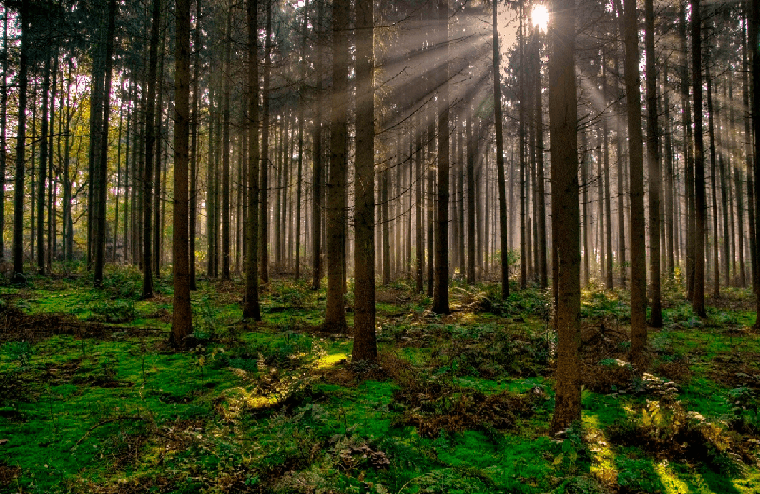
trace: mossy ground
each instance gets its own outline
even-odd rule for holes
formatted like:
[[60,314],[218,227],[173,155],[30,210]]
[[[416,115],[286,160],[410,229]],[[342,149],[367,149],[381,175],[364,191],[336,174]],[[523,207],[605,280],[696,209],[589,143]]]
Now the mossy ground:
[[548,434],[553,407],[552,372],[556,337],[551,329],[549,295],[533,288],[501,301],[496,285],[451,286],[452,316],[439,316],[428,312],[429,301],[402,282],[378,290],[378,336],[381,355],[377,367],[350,363],[351,338],[319,332],[325,303],[324,291],[311,291],[306,284],[276,279],[262,289],[262,323],[241,322],[242,282],[203,282],[192,296],[198,348],[174,354],[167,345],[171,310],[171,285],[165,272],[153,300],[139,301],[140,275],[135,269],[113,268],[103,289],[93,291],[85,274],[62,279],[32,278],[26,287],[0,286],[0,492],[82,493],[193,492],[372,493],[595,493],[760,493],[759,335],[749,329],[754,319],[749,291],[729,290],[702,321],[677,294],[666,300],[665,327],[650,332],[650,370],[641,380],[625,362],[630,314],[625,292],[607,292],[591,287],[583,295],[583,424],[556,437]]

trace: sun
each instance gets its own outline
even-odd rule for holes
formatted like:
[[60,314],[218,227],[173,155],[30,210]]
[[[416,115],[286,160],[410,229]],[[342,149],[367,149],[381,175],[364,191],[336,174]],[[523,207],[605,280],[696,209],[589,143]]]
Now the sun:
[[537,26],[542,31],[546,32],[549,20],[549,13],[546,6],[541,4],[536,4],[532,9],[531,16],[533,24]]

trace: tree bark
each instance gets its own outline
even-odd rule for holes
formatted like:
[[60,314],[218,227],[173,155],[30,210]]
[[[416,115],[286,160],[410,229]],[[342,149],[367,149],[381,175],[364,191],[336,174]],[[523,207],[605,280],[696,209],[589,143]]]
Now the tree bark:
[[694,241],[694,292],[692,302],[694,312],[701,317],[706,317],[705,304],[705,240],[706,218],[705,183],[703,129],[702,117],[703,111],[702,84],[702,50],[700,0],[692,0],[692,85],[694,105],[694,203],[696,218]]
[[175,16],[176,22],[175,63],[175,99],[174,148],[174,200],[173,223],[173,264],[174,286],[173,315],[171,339],[175,348],[185,348],[186,337],[192,332],[192,316],[190,300],[190,291],[188,245],[188,184],[190,111],[189,104],[190,82],[190,0],[176,0]]
[[332,332],[342,333],[346,331],[344,292],[344,269],[345,235],[347,151],[347,140],[348,128],[347,115],[349,47],[348,33],[350,12],[350,2],[346,0],[333,0],[333,73],[330,163],[327,190],[327,255],[328,281],[326,309],[324,327]]
[[650,269],[651,324],[654,327],[662,327],[662,319],[660,256],[660,199],[661,189],[660,140],[658,126],[657,97],[657,79],[654,34],[654,13],[653,0],[645,0],[645,41],[646,63],[646,92],[648,116],[647,121],[647,159],[649,178],[649,193],[648,197],[649,219]]
[[357,96],[356,125],[355,200],[355,298],[355,312],[354,343],[352,357],[353,361],[375,361],[377,357],[377,347],[375,333],[375,304],[374,185],[375,181],[374,164],[374,55],[373,51],[374,35],[373,0],[356,0],[356,92]]
[[499,194],[499,237],[501,249],[501,298],[505,300],[509,297],[509,237],[507,227],[507,199],[506,182],[504,170],[504,119],[501,106],[501,53],[499,49],[499,35],[497,19],[498,14],[497,9],[498,1],[491,2],[493,9],[493,54],[492,58],[493,64],[493,75],[494,125],[496,132],[496,184]]
[[258,289],[258,251],[259,243],[258,239],[259,159],[258,116],[259,85],[258,66],[258,0],[247,0],[248,67],[247,91],[248,117],[247,129],[249,134],[248,141],[249,150],[248,157],[248,222],[246,226],[246,281],[244,311],[243,318],[261,320]]
[[147,104],[145,118],[145,162],[143,180],[143,298],[153,298],[153,279],[152,244],[151,239],[152,231],[153,165],[155,140],[154,125],[155,102],[157,71],[157,62],[159,38],[159,31],[161,16],[161,0],[153,0],[152,22],[149,55],[149,66],[147,96]]
[[554,15],[550,27],[549,92],[551,168],[553,249],[563,248],[558,254],[558,266],[556,324],[558,335],[557,369],[555,375],[555,410],[551,427],[553,433],[565,429],[581,419],[581,381],[579,356],[580,340],[580,254],[578,161],[577,136],[577,103],[575,65],[575,0],[555,0]]
[[449,76],[448,37],[448,23],[449,11],[448,0],[438,0],[437,8],[440,39],[444,46],[438,75],[439,87],[437,97],[437,131],[438,143],[437,194],[438,202],[436,212],[435,261],[433,300],[432,312],[442,314],[450,313],[448,295],[448,270],[449,256],[448,245],[449,171],[449,109],[448,80]]
[[101,123],[97,168],[99,169],[97,176],[100,182],[97,192],[99,196],[97,203],[95,232],[95,247],[94,284],[97,287],[102,285],[105,256],[106,221],[107,177],[109,120],[113,57],[115,33],[115,19],[118,7],[116,0],[109,0],[108,7],[108,18],[106,34],[105,61],[105,75],[102,108],[103,113]]
[[625,77],[629,146],[630,205],[631,275],[631,360],[636,368],[641,369],[644,349],[647,337],[646,308],[646,262],[645,241],[643,169],[643,141],[641,125],[641,101],[639,80],[638,19],[635,0],[625,0],[624,27],[625,55]]

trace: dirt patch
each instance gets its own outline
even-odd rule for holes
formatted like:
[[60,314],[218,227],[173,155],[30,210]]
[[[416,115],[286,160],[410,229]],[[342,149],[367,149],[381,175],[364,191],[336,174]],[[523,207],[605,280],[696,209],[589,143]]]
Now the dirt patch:
[[82,321],[77,319],[73,316],[61,314],[28,314],[13,306],[5,305],[0,307],[0,343],[11,341],[25,341],[31,343],[35,343],[52,336],[62,334],[73,335],[79,338],[87,337],[105,340],[114,340],[132,337],[156,336],[161,334],[161,330],[156,328],[145,328],[109,325],[103,323]]
[[407,403],[408,407],[400,420],[403,424],[417,427],[419,435],[433,438],[438,436],[441,430],[452,432],[474,429],[480,429],[488,432],[492,429],[503,430],[515,428],[518,418],[526,418],[534,415],[535,394],[519,395],[504,391],[491,395],[486,395],[480,391],[470,392],[441,389],[439,394],[413,393],[399,392],[396,398]]
[[732,355],[717,355],[714,359],[710,368],[708,375],[711,379],[729,388],[746,387],[760,391],[760,368],[758,364],[760,356],[751,354],[744,354],[740,356]]
[[0,487],[8,487],[16,479],[20,476],[21,470],[18,466],[14,466],[8,465],[4,462],[0,461]]

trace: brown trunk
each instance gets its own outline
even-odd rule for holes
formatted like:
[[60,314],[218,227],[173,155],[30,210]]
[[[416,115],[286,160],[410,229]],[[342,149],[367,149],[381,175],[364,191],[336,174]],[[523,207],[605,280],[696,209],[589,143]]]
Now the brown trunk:
[[624,27],[625,55],[625,77],[629,148],[630,206],[631,276],[631,361],[640,371],[647,337],[646,310],[646,268],[643,171],[643,141],[641,125],[641,102],[639,78],[638,19],[635,0],[625,0]]
[[549,83],[550,91],[549,96],[551,167],[553,250],[562,245],[562,252],[557,256],[558,264],[556,323],[558,334],[557,351],[557,368],[555,374],[555,410],[551,428],[554,433],[565,429],[581,419],[581,383],[579,354],[580,342],[580,254],[578,161],[577,138],[577,100],[574,56],[575,48],[575,2],[571,0],[557,0],[554,5],[555,13],[550,33]]
[[497,20],[497,2],[492,2],[493,12],[492,35],[493,39],[492,72],[493,70],[494,113],[496,148],[497,182],[499,207],[501,280],[502,288],[501,292],[503,300],[509,296],[509,272],[508,257],[509,247],[507,219],[506,187],[504,163],[503,132],[502,99],[500,73],[500,57]]
[[191,309],[188,252],[188,186],[190,111],[189,104],[190,80],[190,0],[176,0],[175,16],[176,22],[175,61],[175,99],[174,138],[174,200],[173,223],[173,265],[174,287],[173,314],[171,340],[175,348],[185,347],[186,338],[192,331],[192,314]]
[[258,237],[259,159],[258,116],[258,102],[259,88],[258,65],[258,0],[247,0],[248,68],[247,77],[248,131],[249,135],[248,140],[249,151],[248,156],[248,223],[246,227],[246,286],[244,310],[243,317],[247,319],[261,320],[258,289]]
[[355,315],[354,340],[352,361],[374,361],[377,357],[377,347],[375,333],[375,299],[374,190],[375,177],[374,168],[374,99],[373,74],[374,70],[373,37],[374,18],[373,13],[373,0],[356,0],[356,93],[357,97],[356,120],[355,204],[355,298]]
[[329,178],[327,186],[327,260],[328,276],[327,299],[324,327],[333,332],[342,333],[346,331],[344,295],[344,262],[345,232],[347,149],[347,137],[348,129],[346,101],[348,92],[348,31],[350,12],[350,2],[346,0],[334,0],[333,5],[333,73],[331,132]]
[[705,317],[705,242],[706,219],[705,182],[703,130],[702,116],[703,112],[702,85],[702,52],[700,0],[692,0],[692,85],[694,105],[694,205],[696,216],[694,242],[694,291],[692,302],[694,311],[701,317]]
[[649,193],[648,197],[649,217],[650,271],[651,323],[652,327],[661,327],[662,323],[660,246],[660,205],[661,183],[660,144],[658,124],[657,101],[657,74],[655,66],[654,13],[653,0],[645,0],[645,41],[646,63],[646,92],[648,116],[647,121],[647,160],[649,179]]

